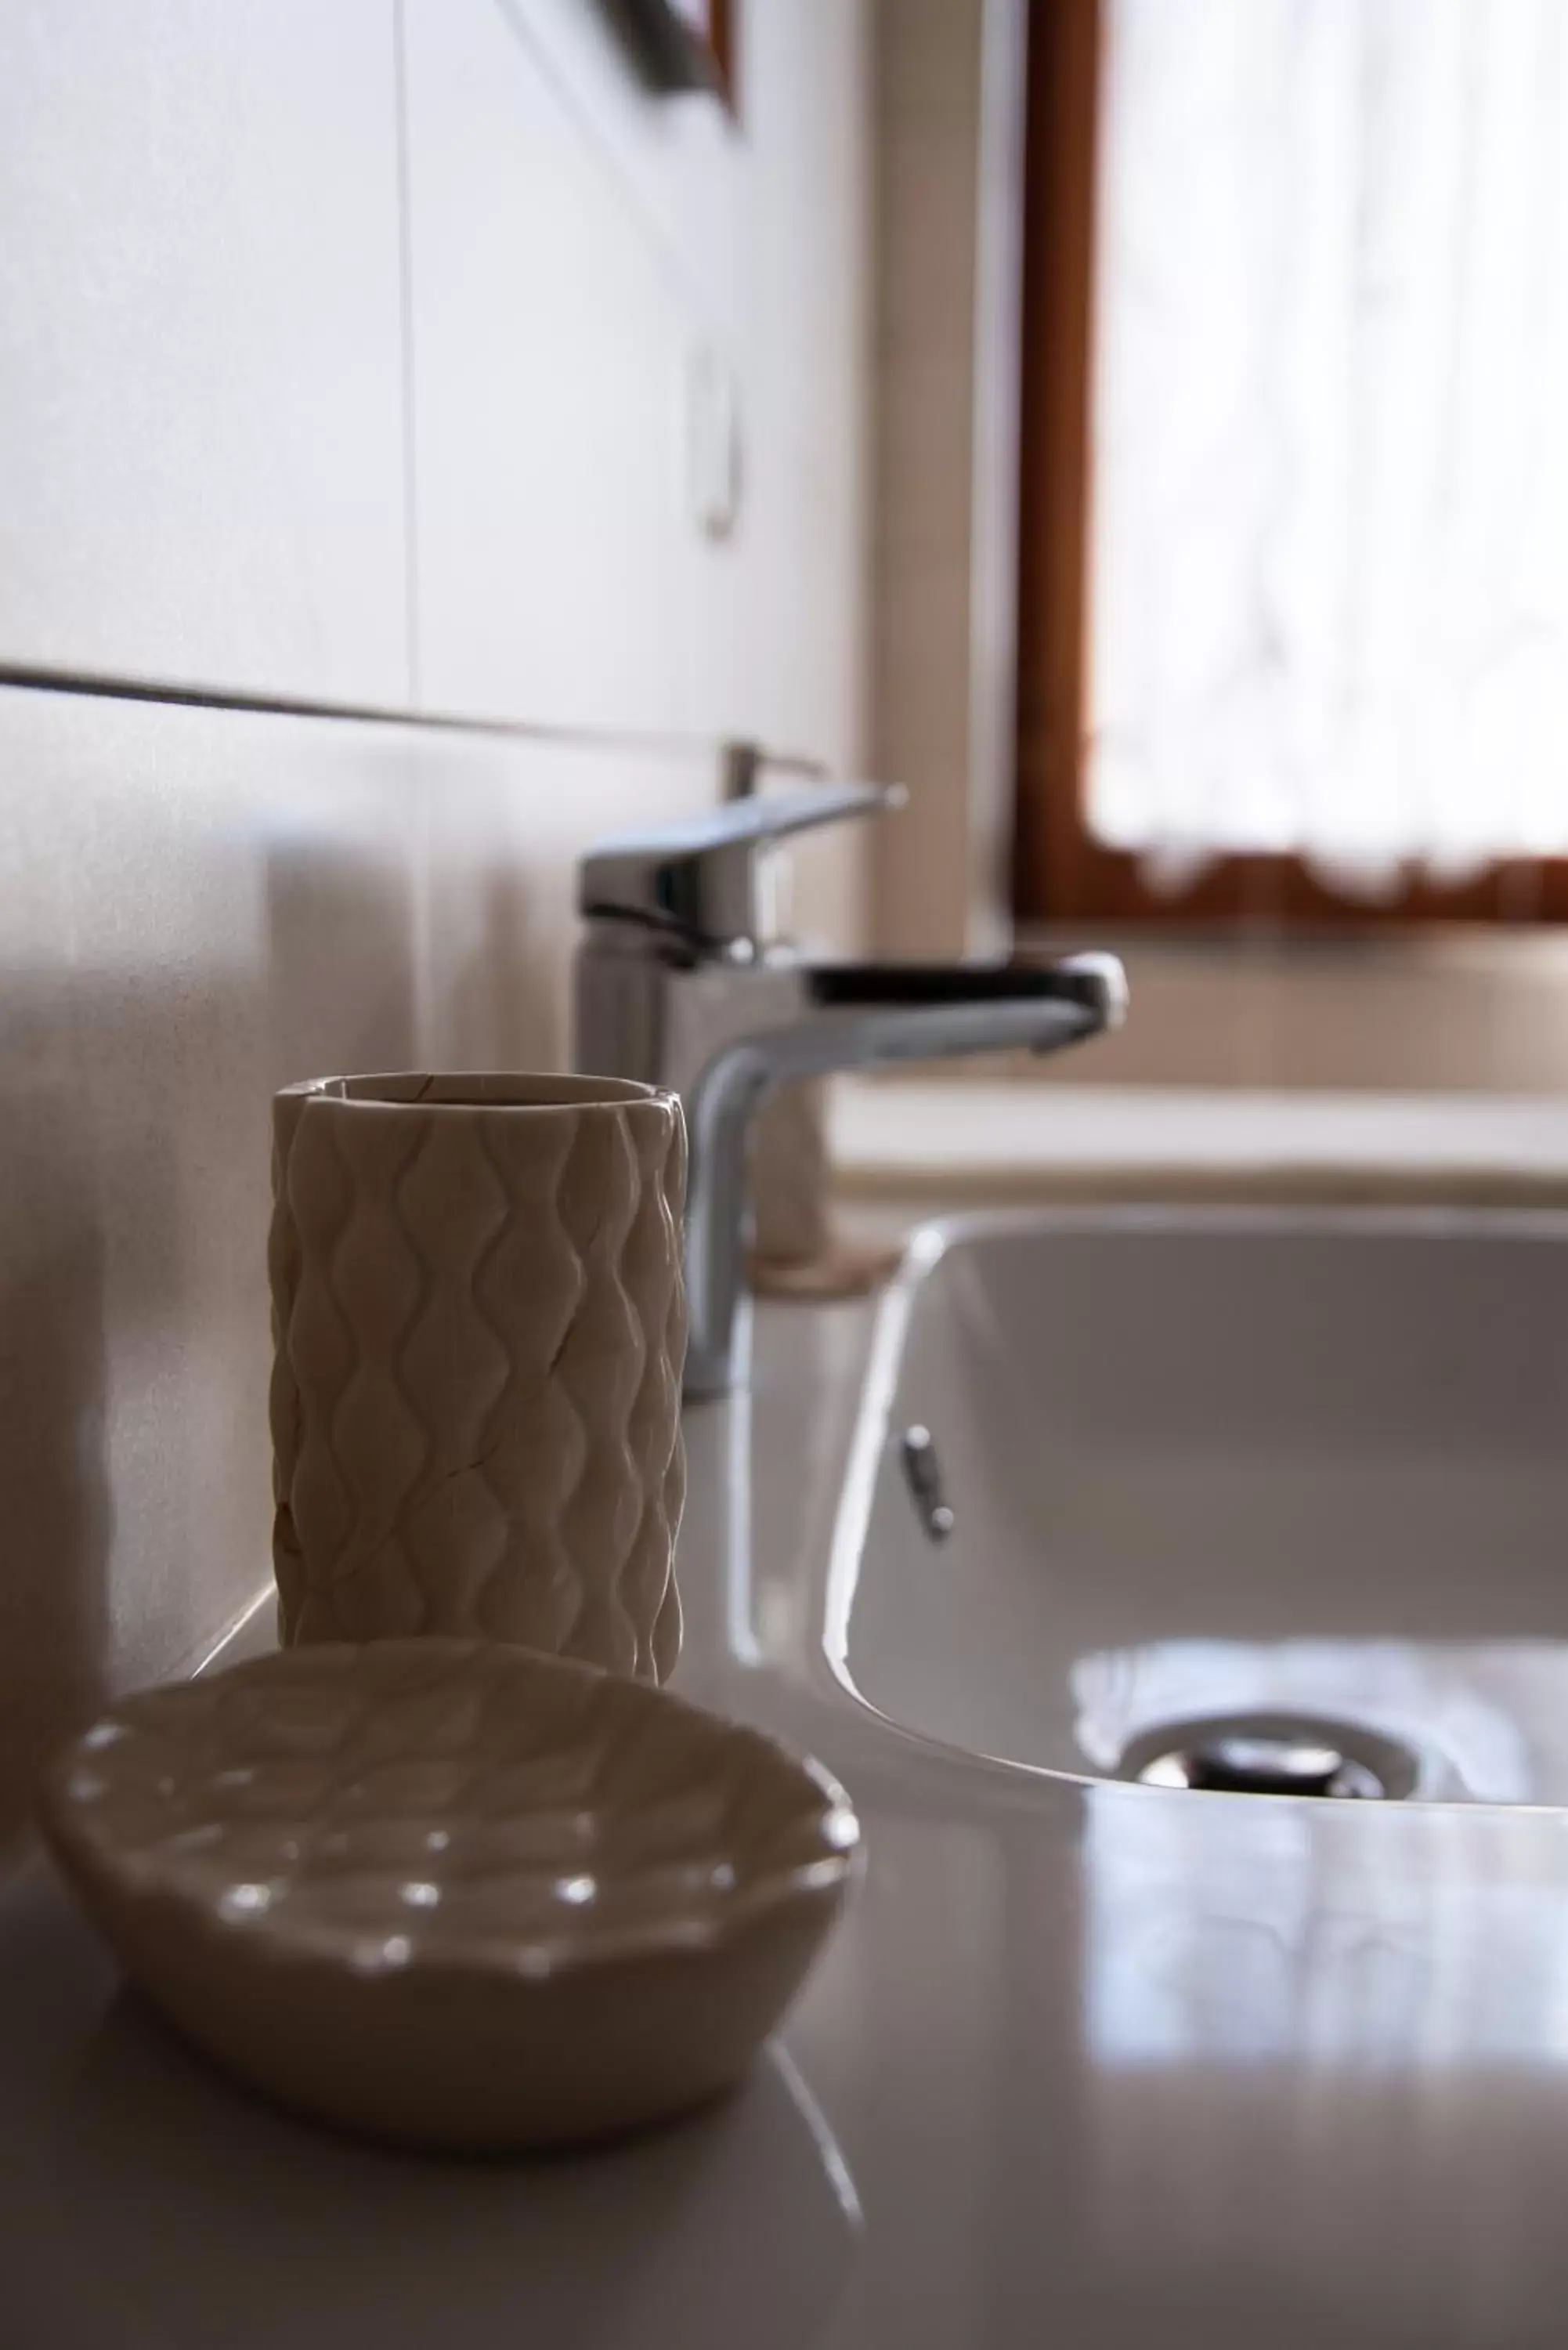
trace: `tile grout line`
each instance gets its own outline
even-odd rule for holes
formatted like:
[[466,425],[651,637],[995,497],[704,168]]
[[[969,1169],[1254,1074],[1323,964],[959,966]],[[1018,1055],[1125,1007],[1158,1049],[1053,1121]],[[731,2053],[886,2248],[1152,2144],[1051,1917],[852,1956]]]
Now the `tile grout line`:
[[[728,744],[722,736],[557,723],[294,695],[0,660],[0,691],[32,691],[149,704],[410,729],[421,732],[514,741],[598,751],[618,751],[650,756],[716,759]],[[806,755],[791,752],[769,754],[804,766]]]

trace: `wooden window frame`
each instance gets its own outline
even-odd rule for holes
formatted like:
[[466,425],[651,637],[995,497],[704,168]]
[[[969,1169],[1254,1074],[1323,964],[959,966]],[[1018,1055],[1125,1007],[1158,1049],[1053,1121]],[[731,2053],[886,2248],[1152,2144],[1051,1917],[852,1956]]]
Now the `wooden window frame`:
[[1086,711],[1095,245],[1104,24],[1104,0],[1029,0],[1021,421],[1015,910],[1022,921],[1221,929],[1240,922],[1301,929],[1380,930],[1397,923],[1568,921],[1568,859],[1502,861],[1459,887],[1441,887],[1413,867],[1395,892],[1375,903],[1339,894],[1298,857],[1231,854],[1213,858],[1189,885],[1169,893],[1151,888],[1140,856],[1110,848],[1092,838],[1082,816]]

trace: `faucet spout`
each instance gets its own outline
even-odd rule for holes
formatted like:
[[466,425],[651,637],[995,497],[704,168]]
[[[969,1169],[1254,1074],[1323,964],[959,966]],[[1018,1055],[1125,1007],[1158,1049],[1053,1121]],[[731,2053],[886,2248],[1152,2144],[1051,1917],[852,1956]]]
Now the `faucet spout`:
[[1127,991],[1120,963],[1106,954],[1084,954],[1041,965],[803,965],[795,968],[796,1004],[785,1011],[774,994],[770,1024],[740,1034],[718,1048],[686,1091],[691,1148],[686,1232],[686,1265],[690,1330],[685,1393],[694,1400],[722,1396],[743,1382],[747,1135],[756,1113],[772,1090],[791,1081],[834,1073],[1015,1048],[1047,1053],[1120,1024]]

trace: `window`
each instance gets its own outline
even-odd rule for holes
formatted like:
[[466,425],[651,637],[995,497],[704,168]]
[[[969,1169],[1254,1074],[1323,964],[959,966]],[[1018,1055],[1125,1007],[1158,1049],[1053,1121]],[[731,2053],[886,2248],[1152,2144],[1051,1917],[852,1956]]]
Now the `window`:
[[1105,920],[1568,919],[1568,7],[1554,0],[1033,0],[1031,13],[1021,605],[1019,909],[1024,915]]

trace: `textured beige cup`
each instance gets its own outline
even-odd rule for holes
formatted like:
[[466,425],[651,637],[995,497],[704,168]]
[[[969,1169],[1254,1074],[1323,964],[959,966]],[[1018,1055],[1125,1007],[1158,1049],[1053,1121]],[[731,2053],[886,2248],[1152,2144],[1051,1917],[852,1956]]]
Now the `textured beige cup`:
[[667,1676],[680,1649],[680,1617],[671,1560],[685,1487],[679,1398],[686,1334],[680,1236],[687,1149],[676,1097],[608,1078],[413,1075],[325,1078],[275,1097],[274,1213],[269,1251],[274,1312],[275,1567],[284,1643],[437,1633],[502,1639],[649,1679]]

